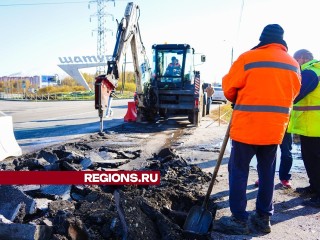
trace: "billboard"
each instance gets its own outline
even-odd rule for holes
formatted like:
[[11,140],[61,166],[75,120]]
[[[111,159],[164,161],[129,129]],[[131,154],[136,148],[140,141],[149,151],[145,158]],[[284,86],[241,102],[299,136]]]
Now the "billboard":
[[54,75],[43,75],[42,74],[41,79],[42,84],[46,84],[44,83],[48,84],[52,83],[56,83],[56,76]]

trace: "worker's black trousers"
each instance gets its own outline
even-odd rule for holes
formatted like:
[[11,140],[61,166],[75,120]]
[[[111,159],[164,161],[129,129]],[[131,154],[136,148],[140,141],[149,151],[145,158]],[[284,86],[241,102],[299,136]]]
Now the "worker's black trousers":
[[310,186],[316,191],[318,196],[320,197],[320,137],[312,137],[300,136],[301,146],[301,151],[302,157],[309,179]]
[[279,175],[280,180],[290,180],[291,178],[291,176],[290,171],[293,163],[292,150],[292,135],[293,134],[286,132],[283,139],[282,143],[278,146],[280,146],[281,154],[280,158]]
[[249,167],[251,159],[256,155],[257,161],[257,167],[259,179],[259,185],[256,204],[256,210],[259,214],[271,216],[274,212],[273,199],[274,181],[276,161],[276,154],[278,145],[252,145],[239,142],[232,140],[232,145],[230,157],[228,165],[229,177],[229,201],[230,209],[234,217],[241,220],[247,220],[249,215],[246,210],[247,202],[247,185],[249,173]]

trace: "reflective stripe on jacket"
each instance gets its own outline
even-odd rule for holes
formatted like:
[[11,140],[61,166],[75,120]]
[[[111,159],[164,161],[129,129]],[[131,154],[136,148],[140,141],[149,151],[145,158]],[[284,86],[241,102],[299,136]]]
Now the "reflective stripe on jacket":
[[231,139],[244,143],[258,145],[281,144],[288,123],[290,110],[294,99],[299,92],[301,86],[300,79],[300,69],[299,65],[287,52],[286,47],[280,44],[272,43],[243,53],[233,64],[228,74],[224,76],[222,84],[225,96],[230,101],[235,103],[230,132]]
[[[311,92],[294,105],[293,108],[288,129],[289,132],[305,136],[312,137],[320,137],[320,84],[318,83],[317,87]],[[316,60],[312,60],[302,65],[301,68],[303,70],[310,70],[314,71],[319,79],[320,73],[320,62]]]

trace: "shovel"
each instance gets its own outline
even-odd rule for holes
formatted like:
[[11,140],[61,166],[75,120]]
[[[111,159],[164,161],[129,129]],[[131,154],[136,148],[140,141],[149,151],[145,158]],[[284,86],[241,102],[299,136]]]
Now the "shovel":
[[221,164],[226,147],[229,137],[230,128],[231,120],[230,120],[219,154],[216,165],[215,166],[212,178],[206,194],[205,199],[202,205],[203,206],[193,206],[188,214],[185,222],[183,227],[184,231],[185,231],[192,234],[192,235],[197,234],[207,234],[211,225],[213,219],[211,213],[208,209],[207,211],[207,206],[213,187],[214,183],[216,179],[219,168]]

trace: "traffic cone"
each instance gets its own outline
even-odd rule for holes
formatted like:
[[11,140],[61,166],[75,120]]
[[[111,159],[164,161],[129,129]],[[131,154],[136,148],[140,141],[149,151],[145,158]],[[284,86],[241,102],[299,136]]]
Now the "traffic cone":
[[130,102],[128,102],[128,107],[127,112],[124,118],[124,121],[127,122],[135,122],[137,118],[137,113],[136,106],[134,101]]

